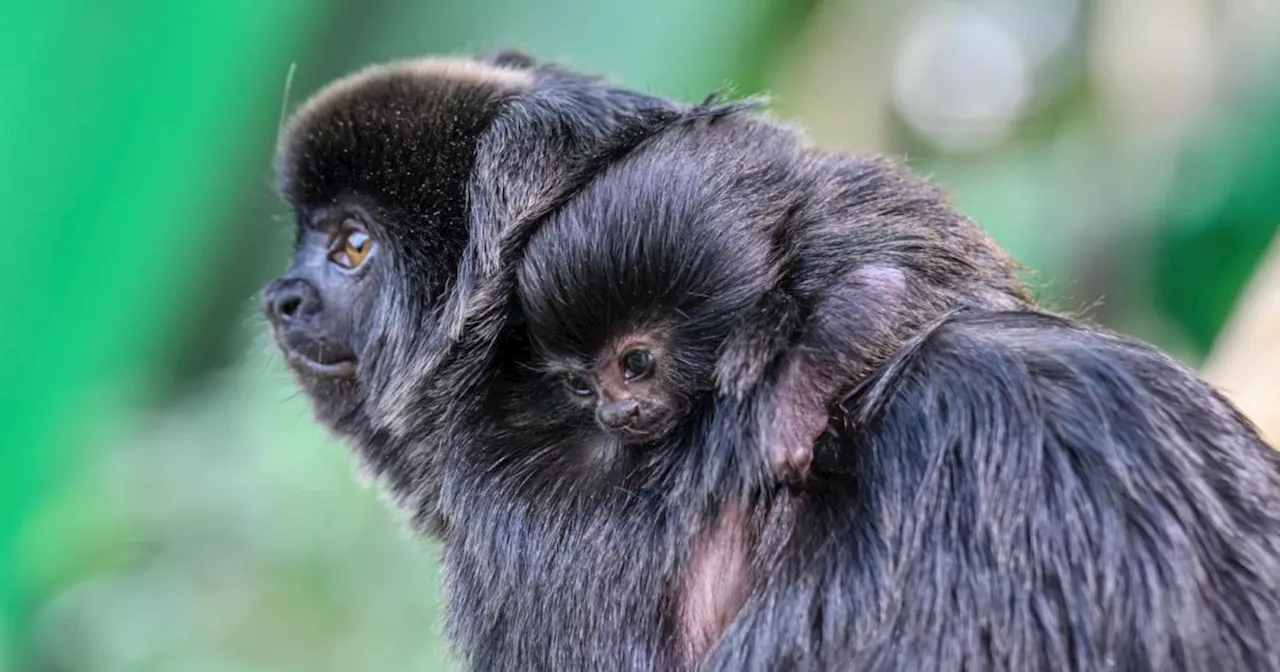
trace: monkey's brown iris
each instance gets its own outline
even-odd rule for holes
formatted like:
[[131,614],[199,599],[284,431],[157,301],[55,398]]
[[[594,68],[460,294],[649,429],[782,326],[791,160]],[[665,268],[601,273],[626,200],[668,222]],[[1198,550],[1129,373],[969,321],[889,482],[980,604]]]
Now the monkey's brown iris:
[[373,241],[367,233],[357,228],[345,228],[336,236],[329,255],[330,260],[345,269],[353,270],[362,265],[373,247]]

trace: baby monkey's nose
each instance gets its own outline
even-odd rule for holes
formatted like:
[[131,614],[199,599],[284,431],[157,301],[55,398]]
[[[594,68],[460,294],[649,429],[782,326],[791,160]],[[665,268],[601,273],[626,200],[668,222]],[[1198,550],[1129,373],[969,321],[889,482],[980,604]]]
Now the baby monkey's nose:
[[597,409],[597,417],[599,422],[607,428],[612,429],[618,429],[633,423],[639,414],[640,405],[634,398],[628,397],[614,402],[601,404]]

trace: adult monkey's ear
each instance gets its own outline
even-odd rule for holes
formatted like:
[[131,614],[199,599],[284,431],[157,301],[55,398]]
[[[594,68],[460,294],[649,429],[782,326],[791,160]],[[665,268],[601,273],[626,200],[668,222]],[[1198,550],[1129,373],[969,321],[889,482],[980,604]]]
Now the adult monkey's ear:
[[502,49],[481,54],[476,58],[479,62],[500,67],[516,69],[527,69],[535,67],[537,63],[532,57],[525,53],[514,49]]

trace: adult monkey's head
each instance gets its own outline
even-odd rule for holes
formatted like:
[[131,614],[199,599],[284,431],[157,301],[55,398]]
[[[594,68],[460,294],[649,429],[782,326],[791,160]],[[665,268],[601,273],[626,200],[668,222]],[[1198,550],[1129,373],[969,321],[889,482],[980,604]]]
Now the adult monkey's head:
[[668,101],[620,89],[510,52],[475,58],[422,59],[375,66],[330,84],[302,105],[283,131],[277,152],[277,189],[294,211],[297,229],[294,259],[284,274],[263,290],[262,302],[277,341],[324,425],[353,441],[369,467],[419,513],[429,517],[441,444],[460,428],[449,425],[487,366],[487,354],[505,319],[513,258],[532,224],[604,164],[677,115],[682,108]]
[[389,391],[390,377],[405,381],[416,372],[404,366],[426,364],[420,359],[458,319],[447,313],[470,238],[467,194],[482,136],[506,101],[531,85],[529,72],[463,60],[422,60],[374,67],[335,82],[305,103],[286,128],[277,151],[278,189],[294,210],[297,228],[295,257],[286,272],[263,291],[263,305],[281,347],[323,422],[343,434],[360,434],[388,419],[379,397]]

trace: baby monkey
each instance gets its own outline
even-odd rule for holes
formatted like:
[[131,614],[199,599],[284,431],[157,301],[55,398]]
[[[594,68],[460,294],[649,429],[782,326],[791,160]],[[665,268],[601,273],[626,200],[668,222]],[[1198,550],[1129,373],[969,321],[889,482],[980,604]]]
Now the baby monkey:
[[780,481],[801,481],[809,474],[815,441],[826,430],[831,407],[924,324],[958,307],[1012,308],[1024,301],[1012,264],[972,223],[944,207],[941,193],[886,161],[834,157],[811,150],[769,123],[747,114],[675,123],[610,166],[544,222],[531,239],[518,274],[518,293],[539,369],[560,378],[563,392],[580,409],[591,409],[596,425],[624,445],[655,443],[667,436],[696,408],[715,406],[746,432],[769,472]]
[[735,235],[734,227],[712,227],[716,214],[698,193],[702,182],[691,174],[656,185],[645,185],[658,169],[653,151],[640,151],[613,166],[547,220],[530,241],[518,272],[518,298],[536,361],[532,367],[552,377],[554,390],[582,426],[592,423],[617,445],[635,446],[656,443],[671,435],[714,390],[719,346],[768,281],[767,252],[757,241]]

